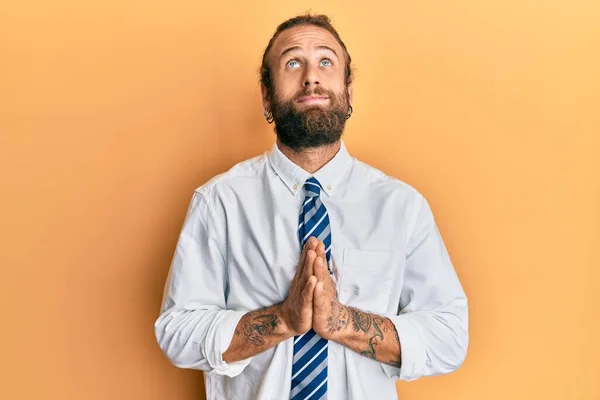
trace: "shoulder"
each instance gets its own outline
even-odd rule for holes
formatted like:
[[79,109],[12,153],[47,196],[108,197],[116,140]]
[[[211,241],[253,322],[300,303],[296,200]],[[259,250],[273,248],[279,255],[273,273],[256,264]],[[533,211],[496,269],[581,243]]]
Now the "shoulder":
[[386,194],[386,197],[391,195],[413,202],[421,201],[423,197],[422,193],[417,189],[399,178],[387,174],[381,170],[355,158],[353,169],[354,178],[361,178],[355,180],[367,186],[366,190],[375,191],[379,193]]
[[239,182],[244,181],[261,179],[261,177],[267,164],[267,152],[240,162],[234,165],[228,170],[213,177],[205,183],[195,189],[195,193],[209,199],[217,196],[219,192],[230,189],[235,188]]

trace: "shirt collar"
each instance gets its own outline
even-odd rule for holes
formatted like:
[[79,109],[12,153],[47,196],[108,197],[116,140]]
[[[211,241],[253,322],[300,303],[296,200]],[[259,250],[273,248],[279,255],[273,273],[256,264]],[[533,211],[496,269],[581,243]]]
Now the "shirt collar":
[[294,196],[303,189],[304,182],[311,176],[314,176],[320,183],[324,192],[330,197],[346,171],[350,166],[353,159],[348,152],[342,139],[340,149],[330,161],[313,174],[309,173],[294,163],[284,155],[275,143],[271,151],[268,155],[268,158],[275,171]]

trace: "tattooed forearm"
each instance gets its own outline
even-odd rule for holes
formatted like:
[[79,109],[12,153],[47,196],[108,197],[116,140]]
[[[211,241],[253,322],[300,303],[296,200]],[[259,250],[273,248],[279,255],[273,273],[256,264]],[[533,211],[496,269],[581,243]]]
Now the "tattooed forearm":
[[[384,336],[381,330],[380,326],[384,322],[378,317],[372,319],[372,325],[373,329],[369,332],[365,331],[370,337],[368,340],[368,349],[361,352],[361,354],[369,358],[376,359],[376,351],[375,347],[382,341],[384,340]],[[365,313],[360,312],[356,313],[366,315]],[[370,319],[372,318],[366,316]]]
[[264,337],[270,335],[278,336],[275,332],[277,325],[280,324],[279,318],[274,314],[263,314],[251,313],[243,316],[235,331],[235,335],[241,335],[244,340],[257,346],[265,345]]
[[332,333],[339,331],[347,326],[349,315],[348,308],[343,306],[342,304],[336,301],[332,301],[331,304],[332,308],[331,315],[327,321],[327,327],[329,332]]
[[370,315],[359,310],[351,307],[347,307],[352,317],[353,327],[354,331],[358,332],[359,331],[368,332],[371,326],[371,319]]
[[223,354],[223,361],[228,362],[233,362],[249,358],[277,345],[283,341],[293,337],[293,333],[287,328],[282,313],[280,305],[276,305],[245,313],[239,320],[228,348]]
[[354,332],[363,334],[358,342],[353,346],[363,356],[374,359],[400,368],[400,357],[401,351],[399,337],[394,325],[388,318],[384,318],[377,315],[365,312],[352,307],[345,307],[348,311],[352,323],[347,323],[346,326],[352,326]]

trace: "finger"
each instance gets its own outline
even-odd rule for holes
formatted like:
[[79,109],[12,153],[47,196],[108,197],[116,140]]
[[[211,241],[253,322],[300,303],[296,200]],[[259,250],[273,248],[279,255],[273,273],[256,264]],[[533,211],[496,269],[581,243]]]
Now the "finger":
[[303,276],[304,276],[305,263],[306,259],[306,255],[303,255],[300,261],[297,266],[294,276],[292,280],[292,286],[294,286],[294,283],[299,280]]
[[312,250],[308,250],[306,258],[304,265],[303,274],[306,279],[307,279],[314,274],[314,270],[313,266],[314,262],[317,257],[317,255],[315,251],[311,249]]
[[313,271],[313,275],[317,276],[318,281],[323,281],[325,278],[327,274],[325,272],[325,267],[326,263],[324,257],[318,256],[314,263]]
[[303,247],[300,260],[298,264],[298,267],[303,267],[305,262],[308,250],[306,243]]
[[306,262],[307,254],[310,249],[309,243],[307,240],[304,245],[302,249],[302,252],[300,261],[297,268],[296,275],[297,276],[301,274],[303,272],[304,266]]
[[325,247],[324,243],[319,241],[315,251],[316,251],[319,256],[325,257]]
[[307,244],[310,250],[311,249],[315,250],[319,242],[317,238],[313,236],[312,236],[308,239]]
[[306,284],[302,292],[302,297],[304,301],[304,306],[312,306],[314,289],[316,285],[317,281],[315,277],[311,276],[306,283]]

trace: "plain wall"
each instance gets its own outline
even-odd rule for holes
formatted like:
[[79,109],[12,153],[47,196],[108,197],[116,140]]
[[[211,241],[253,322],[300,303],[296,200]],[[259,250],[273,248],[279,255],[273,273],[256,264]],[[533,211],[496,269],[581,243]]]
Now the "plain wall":
[[0,98],[1,326],[0,399],[203,399],[202,373],[171,367],[156,345],[153,328],[177,237],[194,188],[236,163],[270,149],[275,137],[262,115],[257,71],[262,53],[278,22],[310,9],[331,15],[357,66],[354,109],[344,137],[352,155],[412,185],[427,196],[470,302],[470,346],[467,361],[457,373],[397,385],[402,400],[599,399],[600,275],[600,4],[596,1],[482,0],[409,2],[296,2],[115,1],[4,1],[0,7]]

